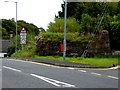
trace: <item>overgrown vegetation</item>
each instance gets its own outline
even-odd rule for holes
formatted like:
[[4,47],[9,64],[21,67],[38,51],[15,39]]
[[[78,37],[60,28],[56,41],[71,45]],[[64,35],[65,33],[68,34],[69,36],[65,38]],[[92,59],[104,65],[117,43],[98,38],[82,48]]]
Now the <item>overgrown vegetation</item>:
[[[99,66],[104,66],[113,65],[114,63],[114,65],[118,64],[118,58],[117,57],[113,58],[88,58],[76,57],[78,58],[72,57],[68,57],[67,56],[66,61],[70,62],[79,63],[87,64]],[[61,61],[63,61],[63,57],[57,56],[33,56],[34,58],[38,58],[49,59]],[[120,65],[120,62],[119,63]]]
[[[8,48],[8,54],[10,57],[11,55],[15,57],[16,56],[16,57],[31,57],[32,56],[35,55],[36,45],[35,43],[36,41],[35,41],[35,35],[31,35],[31,34],[29,34],[27,35],[27,41],[25,45],[24,44],[22,49],[22,45],[20,44],[20,36],[19,35],[17,37],[18,38],[18,42],[17,42],[17,49],[18,51],[16,53],[14,53],[15,52],[15,49],[16,48],[15,45],[16,45],[16,42],[15,42],[16,37],[15,38],[13,38],[13,40],[12,40],[13,43],[12,43],[12,45]],[[14,53],[14,54],[13,53]]]
[[[66,36],[67,41],[74,42],[80,41],[81,42],[88,42],[92,36],[93,35],[95,34],[86,33],[88,34],[85,35],[77,33],[79,32],[73,33],[72,32],[70,33],[71,32],[67,33],[67,38]],[[45,33],[41,33],[37,36],[40,37],[40,36],[43,37],[44,41],[63,41],[64,37],[64,33],[55,33],[51,32],[47,32]]]
[[[62,33],[63,33],[64,27],[64,19],[62,18],[55,18],[54,22],[50,22],[48,28],[47,32],[48,30],[48,32],[59,33],[57,32]],[[80,28],[79,22],[74,18],[70,17],[71,18],[68,18],[66,22],[67,26],[67,30],[65,31],[73,33],[75,32],[78,32]]]
[[[16,35],[16,23],[13,19],[9,20],[5,19],[2,19],[2,38],[5,39],[10,39],[11,38],[10,35],[11,33],[14,37]],[[19,36],[21,30],[22,30],[23,27],[26,29],[27,33],[37,35],[39,34],[39,30],[38,27],[31,23],[28,23],[22,20],[19,20],[18,23],[18,27],[17,28],[18,28],[17,32]]]
[[[120,36],[120,35],[118,37],[119,32],[120,34],[120,29],[119,31],[118,29],[120,25],[120,1],[118,2],[76,2],[78,3],[72,2],[68,2],[67,7],[67,18],[72,17],[76,19],[79,23],[80,28],[78,32],[82,32],[85,33],[90,32],[95,33],[99,31],[97,30],[105,30],[109,31],[109,35],[111,44],[111,49],[114,50],[120,50],[120,42],[119,44],[120,38],[119,40]],[[64,9],[65,3],[61,5],[62,9],[63,10],[58,12],[58,16],[55,17],[58,18],[64,18]]]

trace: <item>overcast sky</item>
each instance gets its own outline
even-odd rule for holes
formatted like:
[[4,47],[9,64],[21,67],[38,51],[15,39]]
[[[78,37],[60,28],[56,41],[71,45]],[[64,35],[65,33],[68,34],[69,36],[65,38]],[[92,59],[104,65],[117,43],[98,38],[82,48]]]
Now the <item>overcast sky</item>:
[[[18,20],[24,20],[29,23],[32,23],[39,27],[42,27],[46,29],[48,25],[48,24],[50,21],[54,21],[55,14],[57,14],[59,13],[57,12],[62,10],[61,5],[63,2],[63,0],[0,0],[0,19],[7,19],[16,18],[16,4],[13,2],[12,1],[17,1],[18,3]],[[9,1],[11,2],[3,2],[5,1]]]

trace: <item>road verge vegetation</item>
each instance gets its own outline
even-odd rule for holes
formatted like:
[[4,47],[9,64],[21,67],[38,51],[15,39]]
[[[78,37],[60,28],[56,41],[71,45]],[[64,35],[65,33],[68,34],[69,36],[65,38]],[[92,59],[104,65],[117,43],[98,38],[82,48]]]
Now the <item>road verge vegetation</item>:
[[[116,65],[120,64],[120,57],[119,59],[120,56],[117,56],[116,54],[116,56],[102,57],[87,58],[79,57],[66,57],[66,61],[69,62],[77,63],[86,64],[98,66],[103,66]],[[29,57],[33,58],[46,59],[50,59],[54,60],[63,61],[63,57],[59,56],[43,56],[33,55],[33,52],[31,51],[27,52],[29,51],[23,51],[25,52],[21,51],[20,51],[18,52],[13,54],[12,56],[15,57]]]
[[[114,55],[116,56],[103,57],[99,58],[101,57],[90,58],[76,57],[66,57],[66,61],[68,62],[79,63],[92,65],[99,66],[103,66],[116,65],[120,64],[120,59],[119,58],[120,56]],[[61,61],[63,61],[63,57],[59,56],[38,56],[37,55],[33,56],[35,58],[48,59],[56,60]]]
[[[35,41],[36,43],[35,36],[29,35],[27,37],[27,41],[28,39],[26,46],[25,44],[23,50],[21,45],[18,46],[20,46],[18,51],[17,52],[12,54],[11,56],[14,57],[28,57],[35,58],[46,59],[50,59],[54,60],[63,61],[63,60],[62,56],[51,55],[47,56],[46,54],[46,56],[38,55],[38,53],[36,53],[36,46]],[[120,58],[119,58],[120,56],[116,55],[111,55],[113,56],[94,56],[93,58],[89,58],[75,57],[76,56],[70,57],[66,57],[66,61],[69,62],[78,63],[87,64],[99,66],[103,66],[116,65],[120,64]]]

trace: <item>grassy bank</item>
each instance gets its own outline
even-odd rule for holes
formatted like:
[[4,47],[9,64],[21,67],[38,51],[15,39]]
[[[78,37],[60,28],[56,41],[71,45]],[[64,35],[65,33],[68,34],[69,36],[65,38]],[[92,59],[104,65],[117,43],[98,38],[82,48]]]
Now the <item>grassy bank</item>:
[[[22,46],[24,47],[22,50],[22,47],[19,43],[18,47],[19,45],[19,50],[15,53],[14,53],[10,56],[15,57],[28,57],[39,58],[43,59],[41,58],[46,59],[50,59],[54,60],[63,61],[63,58],[59,56],[39,56],[35,55],[37,54],[35,50],[36,50],[36,46],[35,43],[37,41],[33,38],[36,36],[32,35],[27,35],[27,44]],[[68,57],[67,56],[66,61],[71,62],[80,63],[93,65],[100,66],[106,66],[116,64],[114,65],[118,64],[119,60],[120,62],[120,58],[117,57],[119,56],[113,56],[115,55],[107,57],[101,56],[97,56],[94,58],[86,58],[76,57],[78,58],[74,57]],[[9,49],[12,50],[13,50],[13,48]]]
[[[94,58],[86,58],[76,57],[78,58],[73,57],[69,58],[71,57],[67,57],[66,60],[66,61],[70,62],[79,63],[87,64],[99,66],[106,66],[116,64],[114,65],[118,64],[118,63],[120,59],[116,57],[112,58],[113,57],[109,58],[96,58],[98,57]],[[36,58],[49,59],[61,61],[63,61],[63,58],[59,56],[36,56],[38,55],[32,57]],[[119,62],[119,64],[120,64],[120,63]]]
[[[66,57],[66,61],[71,62],[78,63],[87,64],[99,66],[104,66],[120,64],[120,58],[117,56],[111,56],[107,57],[101,57],[89,58],[75,57]],[[24,50],[22,51],[23,50],[19,51],[18,52],[13,54],[12,57],[30,57],[37,58],[46,59],[50,59],[54,60],[63,61],[63,57],[57,56],[39,56],[35,55],[34,51],[30,50]]]

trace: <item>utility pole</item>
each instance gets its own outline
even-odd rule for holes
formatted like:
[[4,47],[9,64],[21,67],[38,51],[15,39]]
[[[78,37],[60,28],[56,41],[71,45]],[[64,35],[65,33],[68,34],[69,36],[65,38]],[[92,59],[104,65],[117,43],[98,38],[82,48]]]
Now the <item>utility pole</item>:
[[16,4],[16,50],[15,50],[17,53],[17,30],[18,32],[17,27],[17,2],[15,2]]
[[66,25],[67,13],[67,0],[65,0],[65,4],[64,9],[65,9],[64,14],[64,39],[63,43],[64,45],[63,58],[64,62],[66,59]]
[[[17,27],[17,2],[14,2],[16,5],[16,43],[15,52],[17,52],[17,30],[18,32]],[[14,1],[3,1],[6,2],[12,2]]]

